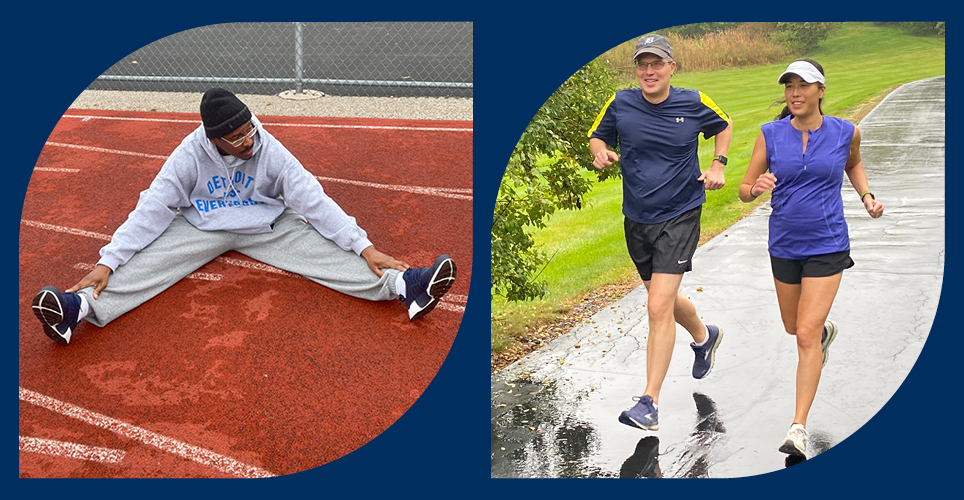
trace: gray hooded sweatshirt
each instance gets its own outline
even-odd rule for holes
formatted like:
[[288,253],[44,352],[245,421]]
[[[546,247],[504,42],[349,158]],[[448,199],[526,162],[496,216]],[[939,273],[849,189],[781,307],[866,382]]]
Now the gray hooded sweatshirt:
[[271,225],[287,206],[305,217],[320,234],[342,248],[359,254],[371,244],[365,231],[326,194],[320,184],[282,144],[262,127],[258,118],[252,115],[252,123],[258,128],[254,138],[254,156],[243,161],[231,156],[222,156],[215,145],[207,138],[202,125],[184,139],[169,157],[147,190],[141,193],[136,207],[113,235],[111,242],[101,249],[99,263],[115,270],[156,239],[172,222],[178,211],[196,228],[208,231],[222,230],[242,234],[258,234],[272,231]]

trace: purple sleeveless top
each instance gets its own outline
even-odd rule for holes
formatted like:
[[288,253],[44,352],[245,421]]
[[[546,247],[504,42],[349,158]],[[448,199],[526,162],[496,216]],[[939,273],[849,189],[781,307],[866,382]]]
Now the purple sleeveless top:
[[774,257],[799,260],[810,256],[850,250],[848,229],[844,216],[841,190],[845,168],[855,127],[852,123],[836,117],[824,116],[823,122],[817,130],[808,132],[807,153],[803,154],[802,133],[791,126],[791,115],[783,119],[764,124],[761,128],[764,135],[769,171],[777,177],[771,200],[772,213],[769,219],[769,252]]

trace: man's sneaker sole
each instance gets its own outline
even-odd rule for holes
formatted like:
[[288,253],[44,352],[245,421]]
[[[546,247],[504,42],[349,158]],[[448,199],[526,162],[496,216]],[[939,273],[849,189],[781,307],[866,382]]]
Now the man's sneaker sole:
[[836,337],[838,332],[838,328],[835,322],[828,319],[825,323],[825,327],[827,331],[827,339],[822,345],[822,365],[825,366],[829,358],[829,347]]
[[640,429],[645,430],[655,431],[659,429],[659,425],[658,422],[652,424],[648,426],[640,423],[630,417],[627,413],[627,411],[623,411],[618,418],[619,422],[632,427],[636,427]]
[[60,344],[67,345],[69,341],[69,331],[66,339],[57,331],[55,327],[64,321],[64,305],[60,299],[60,292],[54,287],[49,286],[41,289],[34,298],[32,304],[32,309],[35,315],[42,324],[44,333],[50,338]]
[[447,256],[442,256],[433,265],[435,270],[429,282],[426,292],[430,298],[429,302],[423,306],[419,305],[417,300],[413,301],[409,308],[410,320],[411,322],[424,316],[433,310],[437,305],[440,299],[447,293],[454,283],[457,273],[457,269],[453,259]]

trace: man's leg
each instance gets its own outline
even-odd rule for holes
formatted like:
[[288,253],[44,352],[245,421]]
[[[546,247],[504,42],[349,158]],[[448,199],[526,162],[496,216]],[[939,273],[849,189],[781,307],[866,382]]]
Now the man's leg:
[[351,251],[343,250],[330,240],[322,236],[298,214],[287,208],[276,221],[272,233],[256,235],[246,235],[240,240],[244,243],[236,248],[238,252],[264,263],[305,277],[334,290],[356,297],[374,301],[395,299],[398,295],[395,284],[399,271],[387,268],[382,277],[378,277],[368,266],[364,258]]
[[668,370],[675,342],[676,326],[676,320],[675,313],[679,287],[682,279],[682,274],[654,273],[647,286],[648,294],[648,301],[649,335],[647,341],[647,380],[644,394],[652,397],[654,404],[658,405],[660,390]]
[[[647,340],[647,380],[643,396],[636,398],[637,404],[620,415],[619,422],[651,431],[658,429],[658,404],[660,391],[672,357],[677,322],[684,326],[697,343],[706,342],[705,346],[695,347],[698,363],[694,363],[694,376],[699,379],[706,375],[712,365],[713,354],[720,338],[717,328],[714,336],[707,335],[707,330],[698,317],[694,305],[678,292],[683,274],[692,268],[692,259],[698,243],[701,206],[664,223],[654,224],[639,224],[628,218],[623,219],[629,253],[648,291],[649,334]],[[702,351],[704,360],[699,359]]]
[[675,321],[686,329],[693,339],[696,344],[703,342],[706,337],[706,327],[697,314],[695,306],[692,302],[681,293],[678,293],[675,303],[674,313]]
[[[676,323],[684,327],[693,339],[691,346],[696,353],[693,370],[694,377],[698,379],[704,378],[709,372],[713,365],[716,346],[718,346],[721,333],[718,326],[712,326],[715,330],[716,338],[708,338],[710,332],[698,315],[694,304],[679,291],[675,300],[674,315]],[[644,280],[645,287],[649,290],[650,282]],[[703,343],[710,339],[710,344]]]
[[108,285],[99,295],[97,299],[93,299],[93,287],[85,288],[76,292],[85,298],[89,305],[90,311],[84,319],[97,326],[104,326],[114,319],[144,303],[229,249],[233,236],[219,231],[200,231],[178,214],[164,232],[152,243],[137,253],[125,264],[118,267],[110,276]]

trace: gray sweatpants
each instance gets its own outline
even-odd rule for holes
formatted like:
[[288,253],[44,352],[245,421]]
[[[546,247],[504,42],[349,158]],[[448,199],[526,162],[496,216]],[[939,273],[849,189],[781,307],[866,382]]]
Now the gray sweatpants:
[[350,251],[343,250],[330,240],[322,236],[298,214],[287,208],[276,221],[272,233],[247,235],[221,231],[203,231],[196,228],[178,214],[166,230],[152,243],[137,253],[125,264],[118,267],[111,275],[107,286],[95,301],[92,294],[94,287],[85,288],[77,292],[85,297],[91,308],[85,320],[101,327],[152,298],[215,258],[232,249],[266,264],[303,276],[334,290],[356,297],[374,301],[397,298],[395,283],[399,271],[387,268],[381,278],[370,270],[365,259]]

